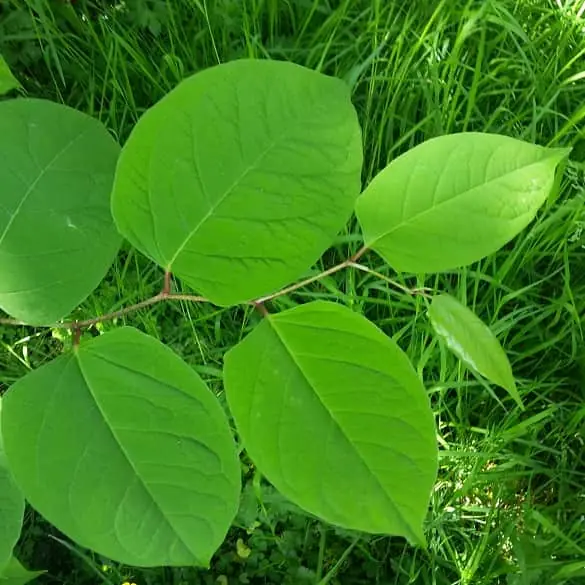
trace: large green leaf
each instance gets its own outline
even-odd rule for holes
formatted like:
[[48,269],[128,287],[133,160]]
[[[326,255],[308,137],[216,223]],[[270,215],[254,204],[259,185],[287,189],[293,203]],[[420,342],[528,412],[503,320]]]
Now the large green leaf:
[[172,272],[219,305],[231,305],[270,293],[302,275],[322,254],[350,216],[360,188],[361,150],[360,129],[347,86],[341,81],[287,62],[240,60],[208,69],[184,81],[140,119],[123,149],[116,175],[112,206],[118,228],[130,242],[164,268]]
[[424,388],[406,356],[393,341],[363,317],[341,306],[326,302],[314,302],[266,318],[252,333],[226,355],[225,380],[228,402],[245,447],[258,467],[277,488],[299,506],[334,524],[367,532],[403,535],[416,544],[425,543],[422,528],[437,470],[437,450],[433,417]]
[[532,220],[553,186],[556,165],[568,154],[569,149],[549,149],[500,135],[473,133],[465,133],[444,136],[427,141],[398,158],[376,176],[357,201],[356,212],[363,230],[366,245],[377,251],[395,270],[411,272],[434,272],[452,269],[474,262],[494,252],[512,239]]
[[196,373],[168,348],[152,338],[131,328],[120,328],[83,344],[71,354],[62,356],[19,380],[6,394],[2,420],[6,451],[15,478],[32,506],[64,533],[79,543],[117,561],[138,566],[181,565],[208,565],[211,556],[223,540],[238,507],[240,483],[239,462],[226,417],[218,402]]
[[44,571],[30,571],[24,568],[16,558],[12,557],[3,571],[0,571],[0,585],[25,585],[44,573]]
[[429,317],[436,332],[445,342],[448,348],[468,366],[493,382],[505,388],[518,404],[523,408],[523,404],[517,389],[511,366],[503,349],[493,332],[471,310],[449,295],[445,294],[434,297],[429,308]]
[[83,300],[98,284],[113,261],[120,243],[110,212],[110,194],[119,148],[107,131],[97,120],[70,108],[47,101],[32,99],[17,99],[0,103],[0,308],[17,318],[32,324],[46,325],[65,316]]
[[[13,549],[20,535],[23,519],[25,504],[22,494],[12,478],[4,452],[1,429],[0,427],[0,574],[11,558]],[[2,402],[0,399],[0,414],[1,412]]]

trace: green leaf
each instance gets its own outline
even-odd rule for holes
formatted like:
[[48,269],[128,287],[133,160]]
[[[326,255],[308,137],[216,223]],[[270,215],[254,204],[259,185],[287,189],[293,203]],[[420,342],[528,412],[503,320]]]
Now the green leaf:
[[363,231],[366,245],[375,250],[397,271],[416,272],[436,272],[448,270],[472,263],[496,251],[512,239],[531,222],[553,186],[556,166],[568,153],[570,149],[549,149],[500,135],[473,133],[445,135],[428,141],[399,157],[375,177],[357,201],[356,212]]
[[237,511],[240,486],[239,461],[225,414],[216,399],[196,373],[166,346],[133,328],[119,328],[85,343],[71,354],[60,357],[19,380],[6,394],[2,419],[6,451],[15,478],[31,505],[60,530],[81,545],[122,563],[138,566],[208,565],[210,558],[222,541]]
[[520,395],[517,390],[511,366],[503,349],[493,332],[472,311],[450,295],[445,294],[434,297],[429,308],[429,316],[433,327],[438,335],[443,339],[450,350],[469,367],[494,383],[506,389],[520,407],[524,408]]
[[0,215],[0,308],[15,317],[33,325],[46,325],[62,318],[78,305],[101,281],[116,255],[120,241],[111,216],[109,200],[119,147],[103,126],[97,120],[70,108],[47,101],[32,99],[18,99],[0,102],[0,184],[3,188]]
[[347,86],[341,81],[287,62],[240,60],[208,69],[187,79],[150,110],[139,121],[123,149],[116,174],[112,208],[119,230],[131,243],[165,269],[174,273],[217,305],[231,305],[269,294],[298,278],[314,264],[349,219],[359,190],[362,156],[360,128]]
[[5,94],[14,89],[18,88],[20,84],[14,75],[13,75],[4,58],[0,54],[0,96]]
[[313,302],[266,318],[252,333],[225,356],[225,383],[228,402],[247,451],[262,473],[286,496],[299,506],[333,524],[366,532],[402,535],[414,543],[423,544],[425,540],[422,528],[437,470],[437,449],[433,416],[425,390],[406,356],[393,341],[366,319],[344,307],[327,302]]
[[45,573],[45,571],[29,571],[23,567],[19,561],[13,556],[4,570],[0,572],[0,585],[25,585],[35,579],[39,576]]
[[[7,462],[4,451],[2,438],[2,434],[0,431],[0,574],[11,558],[13,549],[20,535],[22,526],[25,506],[24,498],[14,481]],[[0,400],[0,414],[2,409],[2,400]]]

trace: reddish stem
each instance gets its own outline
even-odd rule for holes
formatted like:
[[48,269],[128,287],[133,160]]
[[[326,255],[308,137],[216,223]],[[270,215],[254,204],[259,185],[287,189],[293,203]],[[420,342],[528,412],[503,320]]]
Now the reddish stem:
[[163,287],[161,293],[161,295],[166,297],[170,295],[171,291],[171,276],[172,276],[171,272],[167,271],[166,270],[164,277],[164,282]]
[[266,317],[270,314],[269,313],[265,306],[263,302],[253,302],[254,307],[262,317]]

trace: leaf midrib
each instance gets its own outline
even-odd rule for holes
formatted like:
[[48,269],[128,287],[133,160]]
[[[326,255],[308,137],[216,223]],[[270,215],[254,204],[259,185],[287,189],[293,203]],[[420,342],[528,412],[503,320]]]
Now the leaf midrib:
[[266,319],[282,345],[291,359],[302,375],[305,381],[311,389],[323,408],[328,414],[350,447],[357,455],[376,482],[385,496],[387,500],[395,511],[397,517],[405,528],[408,535],[415,543],[419,540],[417,536],[411,529],[408,523],[395,503],[385,489],[375,472],[371,470],[369,465],[364,459],[361,453],[346,434],[342,425],[338,422],[333,414],[315,390],[310,378],[306,373],[285,340],[283,335],[279,331],[273,317],[269,316]]
[[202,227],[239,185],[258,165],[266,155],[286,138],[294,126],[292,119],[288,126],[277,138],[272,140],[266,148],[246,167],[218,199],[213,203],[208,211],[188,234],[178,248],[168,263],[166,270],[170,272],[174,263],[178,257],[198,231]]
[[84,382],[107,428],[123,455],[127,463],[154,504],[163,520],[176,536],[195,561],[202,566],[206,566],[193,553],[190,546],[184,540],[182,536],[169,520],[150,490],[146,483],[138,472],[122,443],[118,438],[113,427],[101,406],[85,372],[84,372],[80,355],[80,350],[76,350],[73,354]]
[[3,232],[0,236],[0,246],[2,245],[13,223],[31,194],[38,184],[48,171],[67,150],[90,130],[89,129],[85,129],[73,138],[40,170],[38,175],[35,179],[29,186],[22,197],[22,198],[7,223]]
[[[448,199],[439,203],[435,204],[419,213],[415,214],[395,225],[390,229],[379,235],[373,240],[367,242],[368,247],[373,247],[382,239],[392,235],[392,234],[405,226],[412,224],[429,214],[444,206],[448,206],[458,200],[459,198],[467,196],[477,190],[486,187],[503,179],[519,172],[541,164],[545,161],[555,157],[552,152],[550,155],[530,164],[518,168],[482,183],[476,186],[459,193]],[[367,195],[365,191],[362,196]]]

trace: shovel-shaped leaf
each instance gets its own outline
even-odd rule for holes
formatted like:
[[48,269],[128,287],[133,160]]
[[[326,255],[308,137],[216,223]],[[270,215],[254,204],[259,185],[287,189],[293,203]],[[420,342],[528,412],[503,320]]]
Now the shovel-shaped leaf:
[[112,203],[113,214],[120,230],[134,246],[217,304],[230,305],[266,295],[300,277],[321,256],[350,217],[360,189],[362,153],[361,131],[348,88],[342,81],[284,61],[240,60],[213,67],[186,79],[140,119],[124,147],[118,164]]
[[329,522],[351,529],[404,536],[415,544],[424,544],[423,524],[437,470],[437,449],[433,416],[425,390],[406,356],[390,338],[363,317],[341,306],[326,302],[314,302],[265,318],[260,325],[226,356],[225,380],[228,402],[245,447],[261,472],[286,496],[299,506]]
[[0,103],[0,308],[14,317],[33,325],[48,325],[64,317],[91,293],[104,276],[114,259],[121,240],[114,225],[110,210],[110,195],[119,147],[100,122],[71,108],[47,101],[34,99],[16,99]]
[[71,539],[112,559],[135,566],[187,565],[207,566],[211,556],[223,540],[238,508],[240,481],[239,461],[225,414],[214,396],[194,371],[166,346],[133,328],[120,328],[83,344],[71,354],[64,355],[23,377],[5,394],[2,421],[6,452],[15,478],[30,504]]
[[449,295],[443,294],[433,298],[429,311],[430,320],[437,334],[443,339],[450,350],[469,367],[496,384],[506,389],[514,400],[523,408],[523,403],[516,387],[515,381],[509,361],[502,347],[493,332],[471,310]]

